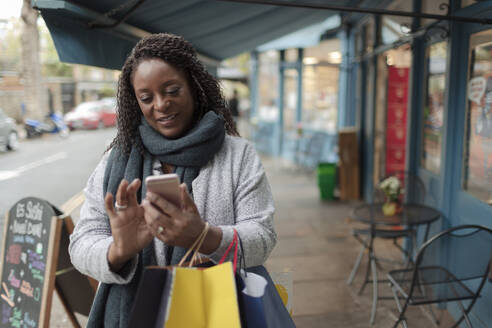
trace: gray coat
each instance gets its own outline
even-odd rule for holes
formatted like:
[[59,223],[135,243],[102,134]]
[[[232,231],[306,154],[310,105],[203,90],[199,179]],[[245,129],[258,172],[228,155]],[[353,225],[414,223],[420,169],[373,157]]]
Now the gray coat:
[[[215,262],[219,261],[233,237],[233,227],[237,230],[241,240],[247,267],[260,265],[264,263],[275,245],[277,237],[273,225],[274,206],[270,188],[261,162],[253,146],[247,141],[238,137],[226,136],[223,147],[208,164],[202,168],[197,178],[192,183],[194,201],[203,220],[222,229],[223,235],[220,245],[214,253],[206,255]],[[115,273],[109,269],[107,254],[112,240],[109,219],[105,211],[103,195],[103,180],[108,153],[102,159],[90,177],[85,190],[85,201],[81,209],[80,218],[70,239],[69,251],[73,265],[81,272],[105,283],[125,284],[131,280],[136,268],[138,254],[125,268],[123,272]],[[154,237],[154,245],[158,265],[164,265],[166,252],[165,245]],[[162,174],[158,164],[154,169],[154,174]]]

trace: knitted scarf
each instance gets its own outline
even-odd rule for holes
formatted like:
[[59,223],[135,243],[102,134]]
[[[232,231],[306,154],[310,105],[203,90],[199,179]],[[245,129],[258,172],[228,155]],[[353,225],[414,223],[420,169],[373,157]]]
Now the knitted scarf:
[[[109,156],[104,176],[103,187],[104,195],[108,191],[115,195],[120,182],[123,178],[130,182],[137,178],[144,182],[146,177],[152,174],[153,159],[175,166],[175,172],[186,184],[191,194],[192,190],[192,182],[198,175],[201,167],[211,160],[221,147],[225,137],[224,120],[214,112],[210,111],[184,136],[177,139],[167,139],[149,125],[143,117],[139,129],[140,137],[145,148],[143,156],[136,147],[132,148],[130,154],[125,154],[116,147],[113,148]],[[127,328],[139,280],[145,266],[157,264],[152,241],[140,254],[135,274],[130,282],[124,285],[102,283],[99,287],[92,306],[87,327],[112,327]],[[167,264],[177,264],[185,253],[184,249],[177,247],[168,247]],[[142,186],[137,196],[140,202],[147,192],[143,182]],[[127,271],[123,267],[122,272]]]

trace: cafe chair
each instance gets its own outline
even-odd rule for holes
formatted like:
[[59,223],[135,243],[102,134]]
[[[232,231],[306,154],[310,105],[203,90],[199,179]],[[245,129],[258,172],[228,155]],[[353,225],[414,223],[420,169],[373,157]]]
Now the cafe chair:
[[451,228],[436,235],[422,245],[417,254],[414,267],[409,268],[393,270],[387,274],[398,310],[399,316],[393,327],[397,328],[400,323],[404,327],[408,327],[405,313],[409,306],[427,306],[435,325],[439,323],[430,305],[438,303],[456,302],[462,315],[452,327],[458,327],[464,319],[467,327],[473,327],[468,314],[476,302],[487,279],[492,252],[492,230],[484,226],[472,225],[464,225]]

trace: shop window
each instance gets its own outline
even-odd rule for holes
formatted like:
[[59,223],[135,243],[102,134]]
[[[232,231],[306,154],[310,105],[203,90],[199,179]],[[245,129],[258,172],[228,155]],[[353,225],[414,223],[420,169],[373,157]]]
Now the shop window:
[[309,129],[317,130],[321,130],[334,133],[336,130],[338,95],[338,84],[339,68],[338,64],[342,62],[339,39],[331,39],[324,41],[313,47],[306,48],[304,51],[302,85],[303,83],[302,108],[302,126]]
[[326,131],[334,134],[336,130],[337,112],[338,86],[338,80],[339,70],[338,66],[309,65],[305,65],[303,71],[303,99],[302,126],[309,129]]
[[303,63],[307,65],[326,64],[340,64],[342,60],[342,56],[340,50],[340,43],[339,39],[329,39],[331,40],[326,40],[315,46],[311,47],[305,48],[304,53]]
[[276,122],[278,119],[278,115],[279,111],[277,102],[279,79],[279,53],[273,50],[259,54],[259,99],[258,118],[262,121]]
[[298,71],[294,69],[289,69],[284,72],[285,85],[284,98],[284,119],[283,117],[285,131],[293,131],[296,127],[297,100]]
[[441,165],[442,133],[445,97],[447,42],[439,42],[428,47],[426,57],[426,77],[423,119],[423,141],[421,159],[421,166],[426,169],[436,174],[439,174]]
[[[438,1],[434,0],[422,0],[422,12],[425,13],[429,14],[446,15],[448,11],[449,0],[442,0]],[[427,25],[431,23],[437,21],[434,19],[422,19],[421,23],[423,24],[421,25]]]
[[486,31],[474,34],[470,38],[470,62],[468,78],[466,131],[463,182],[464,189],[474,196],[483,201],[492,204],[492,30]]
[[[412,17],[396,16],[382,16],[381,27],[381,40],[383,44],[387,44],[395,42],[407,33],[410,32],[410,28],[412,21]],[[412,5],[412,1],[404,0],[396,0],[391,3],[387,8],[389,10],[411,12],[413,11]]]

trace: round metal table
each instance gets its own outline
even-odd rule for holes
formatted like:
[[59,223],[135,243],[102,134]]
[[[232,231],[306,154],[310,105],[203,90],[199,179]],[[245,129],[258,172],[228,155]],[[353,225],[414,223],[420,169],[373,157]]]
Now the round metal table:
[[[431,207],[420,204],[409,203],[401,205],[401,211],[394,215],[390,216],[384,215],[382,209],[384,203],[365,203],[354,208],[351,216],[355,220],[369,225],[370,229],[354,229],[359,232],[353,234],[363,245],[348,279],[347,284],[351,285],[363,257],[367,252],[369,259],[364,281],[359,291],[359,295],[363,291],[367,283],[373,283],[373,301],[371,313],[370,324],[374,323],[377,307],[377,303],[379,299],[387,299],[392,297],[382,297],[378,295],[378,282],[387,282],[387,280],[378,280],[376,264],[378,260],[375,254],[373,245],[374,239],[379,237],[384,238],[395,236],[395,231],[389,228],[391,226],[404,226],[403,230],[396,230],[403,232],[402,237],[405,236],[411,237],[413,253],[417,254],[416,243],[417,226],[422,225],[426,225],[424,240],[427,240],[431,223],[439,219],[441,215],[439,211]],[[412,260],[412,252],[407,252],[407,266]],[[368,240],[363,240],[358,238],[358,234],[364,234],[368,235]]]
[[[429,224],[437,220],[442,215],[439,211],[431,207],[420,204],[403,204],[400,212],[392,216],[388,216],[384,215],[382,209],[384,203],[367,203],[358,206],[354,209],[352,215],[355,220],[369,224],[394,226],[397,225],[407,225],[412,226],[425,224]],[[425,241],[427,238],[427,234],[426,232]]]

